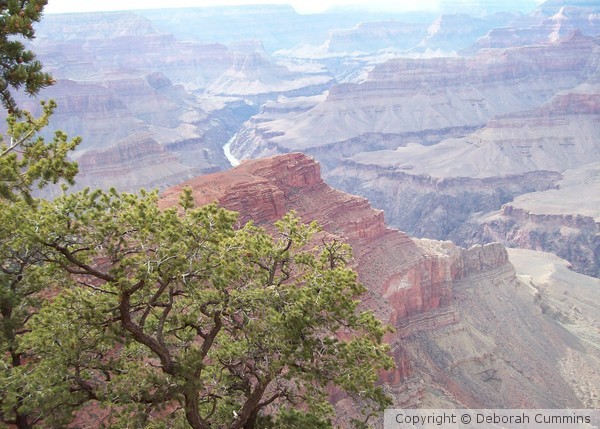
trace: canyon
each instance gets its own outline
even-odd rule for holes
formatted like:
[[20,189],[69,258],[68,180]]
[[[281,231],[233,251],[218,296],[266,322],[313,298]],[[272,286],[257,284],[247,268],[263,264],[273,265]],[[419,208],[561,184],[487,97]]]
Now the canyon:
[[[571,272],[565,261],[548,254],[522,250],[509,252],[499,243],[461,248],[448,241],[415,238],[386,226],[383,212],[372,208],[367,200],[332,188],[322,180],[319,163],[304,154],[292,153],[263,159],[246,161],[229,171],[197,177],[162,192],[161,207],[175,206],[183,187],[190,187],[196,203],[200,205],[214,202],[240,213],[240,223],[251,221],[266,228],[289,210],[295,210],[304,222],[317,221],[329,238],[347,241],[353,248],[354,263],[360,280],[368,289],[362,304],[396,329],[385,338],[391,345],[396,367],[393,372],[382,374],[382,381],[398,407],[542,408],[565,407],[597,407],[600,403],[599,381],[600,349],[597,292],[600,280]],[[337,406],[341,420],[350,410],[347,400],[340,398]]]
[[[347,241],[354,250],[354,267],[368,290],[362,304],[396,329],[387,337],[397,368],[380,379],[398,408],[600,408],[600,306],[600,6],[591,0],[500,1],[439,1],[439,10],[387,13],[341,10],[303,16],[289,6],[247,6],[45,15],[30,46],[57,81],[39,96],[59,103],[49,127],[84,139],[73,155],[81,170],[73,190],[94,186],[132,192],[145,188],[159,188],[162,208],[176,205],[182,188],[190,186],[197,205],[215,202],[240,213],[240,222],[252,221],[266,227],[292,209],[305,221],[316,220],[323,227],[322,237]],[[341,428],[353,406],[344,398],[335,398]],[[22,106],[39,114],[38,101],[20,94]]]
[[[600,48],[596,15],[598,7],[589,3],[546,2],[532,13],[514,20],[508,28],[535,31],[536,38],[506,37],[503,44],[482,41],[493,36],[494,30],[465,50],[454,44],[460,55],[434,58],[412,58],[407,54],[378,63],[351,82],[339,82],[320,96],[278,100],[267,104],[242,127],[231,144],[231,151],[239,160],[295,151],[311,154],[323,164],[326,182],[343,190],[366,197],[376,207],[385,211],[389,224],[418,237],[451,240],[463,246],[498,241],[506,245],[553,252],[570,261],[576,271],[599,277],[598,210],[587,210],[585,215],[579,213],[578,204],[562,207],[561,214],[553,214],[549,197],[566,186],[565,177],[583,168],[591,175],[598,175],[600,117],[598,88]],[[600,206],[598,186],[582,184],[563,191],[590,208]],[[540,197],[546,204],[529,203],[537,207],[536,216],[513,208]],[[369,27],[352,30],[365,32]]]

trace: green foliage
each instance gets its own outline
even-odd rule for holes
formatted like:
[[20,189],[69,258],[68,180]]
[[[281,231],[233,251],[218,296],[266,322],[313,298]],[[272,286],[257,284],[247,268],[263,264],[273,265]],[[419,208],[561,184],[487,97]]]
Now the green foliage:
[[382,338],[386,328],[369,312],[358,311],[358,298],[365,291],[348,265],[351,258],[349,246],[333,240],[314,247],[317,224],[303,224],[292,212],[276,223],[270,233],[249,223],[240,227],[236,214],[213,205],[196,208],[190,190],[183,191],[179,209],[159,210],[157,192],[136,195],[87,190],[50,201],[32,199],[33,186],[43,187],[63,179],[72,184],[78,167],[65,157],[81,142],[58,131],[50,143],[39,136],[57,105],[53,101],[42,103],[43,112],[39,119],[17,108],[11,91],[22,89],[31,96],[53,81],[18,38],[33,39],[32,23],[39,20],[47,0],[0,1],[0,99],[9,112],[7,134],[0,145],[0,422],[21,428],[69,426],[76,412],[102,414],[101,427],[124,428],[332,428],[333,409],[327,393],[336,388],[353,398],[364,416],[356,427],[363,427],[369,416],[389,403],[381,388],[375,386],[379,371],[393,366]]
[[20,119],[10,114],[7,120],[8,126],[7,136],[3,139],[0,135],[0,198],[14,201],[17,197],[22,197],[31,202],[31,190],[34,183],[40,188],[63,179],[72,184],[77,171],[77,163],[66,160],[68,153],[74,150],[81,141],[80,137],[69,140],[65,133],[61,131],[56,131],[52,142],[47,142],[38,134],[48,123],[50,117],[56,107],[56,103],[52,100],[48,102],[42,102],[43,113],[40,118],[34,118],[29,112],[23,112]]
[[15,90],[23,88],[28,95],[38,94],[39,90],[53,83],[51,76],[43,71],[41,63],[35,59],[35,55],[32,51],[26,50],[22,40],[31,40],[35,36],[33,24],[41,19],[43,10],[48,0],[8,0],[0,2],[0,98],[4,106],[10,113],[19,116],[22,112],[17,106],[11,91],[11,87]]
[[[43,300],[55,287],[64,286],[71,280],[64,273],[45,263],[40,245],[34,238],[32,222],[35,216],[36,205],[31,195],[34,184],[40,188],[63,179],[72,184],[77,170],[76,163],[67,161],[67,154],[79,144],[80,139],[69,140],[63,132],[57,131],[50,143],[38,135],[47,124],[56,106],[54,101],[42,102],[43,113],[38,119],[17,107],[11,91],[23,88],[30,96],[53,82],[50,76],[41,70],[41,65],[19,39],[32,39],[34,35],[32,24],[38,22],[47,0],[10,0],[0,2],[0,98],[8,113],[6,135],[0,137],[0,249],[0,422],[12,424],[19,428],[30,428],[42,418],[47,422],[67,421],[69,407],[62,406],[44,416],[40,415],[35,403],[24,399],[33,391],[43,392],[48,399],[68,398],[67,404],[76,399],[72,392],[63,392],[59,396],[57,390],[65,383],[55,383],[56,379],[63,379],[61,375],[44,367],[44,362],[40,362],[34,350],[27,348],[22,341],[32,317],[40,307]],[[55,419],[60,413],[63,417]]]
[[22,112],[19,119],[14,113],[8,116],[8,144],[0,140],[0,225],[0,384],[0,421],[15,423],[19,428],[31,428],[29,411],[23,400],[27,390],[31,391],[36,382],[50,380],[46,373],[42,373],[39,378],[31,377],[30,370],[36,360],[34,351],[22,347],[21,340],[27,329],[27,324],[42,302],[42,293],[48,293],[57,282],[68,280],[61,271],[44,263],[41,246],[33,237],[32,222],[35,216],[36,205],[31,195],[32,188],[36,183],[40,188],[65,178],[71,184],[77,171],[77,164],[66,159],[68,152],[74,149],[80,140],[76,139],[69,141],[66,135],[58,130],[52,142],[47,143],[38,134],[46,125],[56,105],[51,101],[42,104],[44,112],[40,118],[33,118],[28,112]]
[[23,405],[59,420],[57,409],[69,410],[88,399],[103,404],[110,416],[112,427],[144,427],[218,427],[239,428],[264,427],[268,420],[270,427],[328,427],[333,413],[326,390],[334,386],[355,397],[366,415],[381,409],[388,401],[376,383],[379,370],[392,367],[387,347],[381,341],[386,328],[369,312],[359,312],[357,298],[365,291],[348,265],[349,247],[333,241],[316,248],[310,243],[318,229],[315,224],[303,224],[292,212],[276,223],[273,235],[250,223],[239,227],[236,214],[212,205],[194,208],[189,191],[182,194],[182,214],[175,209],[159,210],[155,191],[139,196],[114,192],[86,191],[41,204],[31,225],[46,264],[69,274],[74,282],[44,306],[29,324],[23,350],[35,350],[41,361],[35,370],[55,374],[50,383],[35,385]]
[[20,428],[29,427],[28,406],[23,399],[38,382],[51,380],[52,372],[44,372],[38,377],[31,377],[31,371],[35,366],[37,359],[35,351],[24,346],[22,340],[32,316],[40,308],[45,297],[53,293],[54,288],[66,286],[70,280],[64,273],[44,263],[41,245],[33,239],[35,232],[33,222],[35,215],[35,207],[22,200],[10,202],[0,199],[0,283],[0,370],[0,421],[16,424]]

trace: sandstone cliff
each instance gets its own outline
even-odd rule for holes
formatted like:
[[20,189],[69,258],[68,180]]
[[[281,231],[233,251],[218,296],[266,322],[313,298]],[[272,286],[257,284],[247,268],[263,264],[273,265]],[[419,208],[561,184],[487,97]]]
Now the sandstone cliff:
[[[507,266],[507,256],[503,247],[497,244],[461,249],[448,242],[437,242],[426,240],[415,240],[404,233],[386,227],[382,211],[372,209],[367,200],[331,188],[321,178],[319,164],[301,153],[294,154],[246,162],[227,172],[198,177],[171,188],[164,193],[161,200],[163,206],[176,204],[181,188],[191,186],[197,203],[202,205],[217,200],[223,207],[240,212],[242,222],[253,220],[260,224],[271,222],[293,209],[306,221],[317,220],[326,232],[345,240],[352,245],[361,280],[369,287],[369,305],[387,320],[409,332],[420,329],[420,323],[411,323],[410,318],[452,306],[452,283],[494,268]],[[442,318],[435,323],[451,323],[452,319]]]
[[[313,107],[295,114],[282,114],[270,109],[257,115],[238,136],[238,157],[247,152],[253,157],[301,148],[321,161],[326,169],[326,181],[338,188],[364,196],[376,207],[384,210],[390,224],[419,237],[450,239],[462,245],[499,241],[511,246],[522,246],[556,252],[571,261],[576,270],[597,276],[597,226],[583,228],[576,233],[562,234],[557,226],[539,227],[538,231],[556,230],[551,233],[539,233],[537,239],[527,239],[528,234],[513,221],[501,227],[487,227],[487,233],[477,232],[472,224],[522,195],[534,196],[557,187],[566,169],[576,169],[600,159],[597,137],[599,133],[598,60],[600,52],[596,41],[581,35],[572,35],[555,44],[485,52],[470,58],[454,58],[390,61],[375,68],[365,83],[339,85],[333,88],[325,100],[313,99]],[[569,188],[578,201],[591,201],[585,190],[594,188],[583,183]],[[319,139],[310,139],[309,126],[319,130]],[[542,87],[554,80],[554,88]],[[538,72],[540,81],[530,81]],[[487,114],[491,118],[477,124]],[[476,88],[479,98],[471,94]]]
[[[176,205],[182,186],[192,186],[194,199],[200,204],[217,201],[226,208],[240,211],[243,221],[251,219],[260,224],[267,224],[294,208],[304,221],[318,220],[326,233],[347,240],[354,248],[355,264],[361,280],[368,288],[364,303],[397,329],[389,337],[398,369],[381,377],[399,406],[542,407],[586,406],[597,403],[597,389],[590,389],[588,394],[576,393],[559,367],[565,353],[571,353],[569,371],[573,370],[574,359],[591,363],[574,334],[564,334],[557,323],[542,316],[529,287],[518,281],[505,249],[498,243],[464,249],[447,242],[413,239],[401,231],[386,228],[382,211],[372,209],[366,200],[331,188],[321,178],[319,164],[305,155],[294,153],[255,161],[247,161],[227,172],[198,177],[166,191],[161,198],[161,206]],[[343,411],[343,401],[337,404]]]

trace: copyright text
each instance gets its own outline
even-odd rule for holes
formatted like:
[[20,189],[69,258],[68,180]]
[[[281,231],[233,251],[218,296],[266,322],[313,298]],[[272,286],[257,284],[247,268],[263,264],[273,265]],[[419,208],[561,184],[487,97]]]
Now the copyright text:
[[404,429],[408,428],[417,429],[435,428],[470,429],[497,428],[514,429],[600,429],[600,410],[587,409],[569,410],[550,409],[546,410],[534,409],[527,410],[523,409],[502,409],[474,410],[466,409],[448,410],[440,409],[436,410],[406,409],[393,409],[385,411],[384,420],[384,429]]

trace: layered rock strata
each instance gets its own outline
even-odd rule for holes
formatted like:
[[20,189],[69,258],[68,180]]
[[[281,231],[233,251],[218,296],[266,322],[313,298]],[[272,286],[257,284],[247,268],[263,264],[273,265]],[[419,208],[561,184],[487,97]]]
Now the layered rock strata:
[[[385,319],[402,329],[403,334],[420,330],[419,316],[442,309],[444,313],[452,304],[452,286],[454,282],[491,269],[507,265],[506,253],[501,245],[493,244],[465,249],[458,248],[451,243],[413,239],[404,233],[386,227],[382,211],[372,209],[367,200],[330,188],[321,178],[319,164],[302,154],[296,153],[255,161],[247,161],[227,172],[198,177],[170,189],[164,193],[161,202],[164,206],[175,205],[182,188],[190,185],[197,203],[202,205],[217,200],[223,207],[240,212],[242,222],[252,220],[259,224],[275,221],[293,208],[305,221],[317,220],[326,232],[343,239],[352,245],[361,280],[369,289],[368,304]],[[439,318],[435,323],[452,323],[453,319]]]
[[[570,342],[577,342],[576,336],[564,336],[556,322],[544,319],[536,308],[533,294],[528,287],[516,279],[514,269],[503,246],[492,244],[464,249],[447,242],[413,239],[404,233],[386,227],[382,212],[371,208],[367,200],[334,189],[325,184],[320,176],[320,165],[303,154],[294,153],[260,160],[248,161],[229,171],[195,178],[164,193],[159,204],[163,206],[175,206],[183,187],[190,186],[197,204],[216,201],[227,208],[240,211],[242,221],[250,220],[267,225],[293,208],[304,221],[318,220],[326,233],[345,240],[352,245],[359,278],[368,288],[363,304],[397,329],[388,336],[397,366],[395,371],[381,375],[398,406],[438,406],[535,407],[580,406],[584,403],[561,374],[551,377],[560,354],[568,352],[586,360],[585,354]],[[337,404],[343,410],[346,406],[343,401]],[[593,390],[585,399],[592,400]],[[520,345],[525,340],[531,344]]]
[[[319,149],[364,136],[386,135],[390,137],[384,148],[394,149],[408,142],[419,144],[438,143],[458,129],[480,128],[500,116],[533,110],[550,101],[554,95],[564,90],[569,90],[585,82],[593,75],[600,49],[594,40],[580,35],[564,39],[554,44],[498,50],[485,50],[470,58],[394,59],[374,67],[367,79],[360,83],[346,83],[333,86],[325,99],[316,100],[310,109],[295,115],[278,114],[272,111],[265,111],[253,118],[232,144],[232,152],[240,159],[298,150],[318,155]],[[366,138],[362,148],[355,148],[356,153],[381,149],[376,139],[373,145]],[[426,138],[438,134],[439,139],[432,141]],[[351,156],[351,151],[344,151],[343,157]],[[317,129],[319,138],[313,137]]]
[[459,235],[463,237],[470,237],[471,242],[494,241],[503,241],[507,246],[551,252],[569,261],[574,270],[595,277],[600,277],[600,163],[588,163],[582,167],[564,172],[563,179],[558,182],[556,188],[545,191],[522,195],[511,202],[506,204],[499,210],[469,221],[460,228]]

